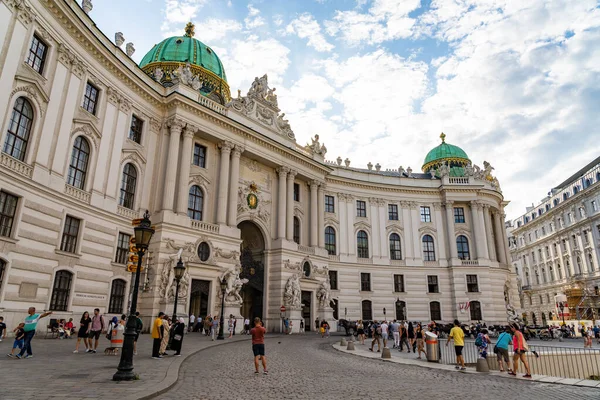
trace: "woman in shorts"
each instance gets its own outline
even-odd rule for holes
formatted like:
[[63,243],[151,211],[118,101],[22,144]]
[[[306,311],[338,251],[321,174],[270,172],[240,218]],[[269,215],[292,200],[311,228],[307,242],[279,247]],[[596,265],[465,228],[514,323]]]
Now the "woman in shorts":
[[518,371],[519,360],[523,363],[526,369],[526,374],[522,377],[527,378],[532,378],[529,365],[527,360],[526,353],[528,349],[523,333],[521,332],[516,324],[511,324],[511,328],[513,335],[513,349],[514,353],[513,362],[513,366],[514,370],[508,374],[516,376]]
[[417,359],[421,359],[420,355],[422,351],[426,357],[426,353],[424,349],[424,340],[423,335],[424,335],[421,324],[419,323],[418,322],[415,332],[417,349],[418,355]]
[[357,324],[357,332],[358,338],[360,341],[362,346],[363,344],[364,346],[365,336],[364,325],[362,321],[363,320],[359,320]]

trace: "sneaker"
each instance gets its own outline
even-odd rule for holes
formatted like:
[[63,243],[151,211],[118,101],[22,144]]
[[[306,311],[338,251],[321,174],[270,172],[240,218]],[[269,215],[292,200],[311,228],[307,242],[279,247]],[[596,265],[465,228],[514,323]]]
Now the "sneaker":
[[95,354],[97,351],[95,350],[91,350],[91,352]]
[[457,365],[456,367],[455,365],[455,369],[458,370],[461,368]]
[[14,356],[18,359],[21,359],[23,357],[19,354],[18,354]]
[[461,371],[465,371],[468,369],[465,367],[461,367],[460,369]]
[[515,376],[517,376],[515,375],[517,374],[512,371],[511,371],[507,373],[510,375]]
[[87,348],[86,349],[85,353],[86,351],[86,353],[91,352],[91,350]]
[[268,371],[266,369],[264,372],[264,375],[268,375]]
[[74,350],[73,353],[78,353],[78,350]]
[[523,378],[531,378],[533,377],[529,374],[525,374],[524,376],[523,374]]
[[15,356],[12,354],[7,354],[8,357],[12,358]]
[[162,357],[152,357],[152,359],[159,359]]
[[33,355],[26,355],[25,358],[28,359],[33,358]]
[[255,371],[254,373],[256,377],[257,376],[259,375],[259,371]]

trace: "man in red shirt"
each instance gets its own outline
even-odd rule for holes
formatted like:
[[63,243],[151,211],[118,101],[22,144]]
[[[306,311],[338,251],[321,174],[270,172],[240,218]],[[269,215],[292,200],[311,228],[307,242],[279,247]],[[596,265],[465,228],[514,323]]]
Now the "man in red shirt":
[[261,319],[257,316],[254,320],[254,328],[249,331],[252,336],[252,346],[254,357],[255,375],[259,375],[259,360],[261,358],[264,372],[264,375],[268,375],[265,353],[264,337],[266,330],[262,325]]

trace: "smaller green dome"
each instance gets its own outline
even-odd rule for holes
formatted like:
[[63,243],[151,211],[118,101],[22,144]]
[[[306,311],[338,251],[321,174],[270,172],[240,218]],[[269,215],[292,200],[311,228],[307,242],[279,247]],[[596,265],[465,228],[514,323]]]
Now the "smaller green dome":
[[470,161],[467,155],[460,147],[449,144],[445,142],[446,135],[442,133],[440,136],[442,140],[441,144],[430,151],[429,152],[426,157],[422,168],[423,172],[427,172],[430,168],[438,166],[445,162],[452,168],[455,167],[460,167],[469,164]]

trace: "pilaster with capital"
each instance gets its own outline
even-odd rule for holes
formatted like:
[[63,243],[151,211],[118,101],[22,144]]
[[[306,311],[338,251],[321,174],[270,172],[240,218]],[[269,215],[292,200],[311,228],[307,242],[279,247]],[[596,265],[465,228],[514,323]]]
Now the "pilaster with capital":
[[437,239],[439,250],[439,260],[447,259],[447,255],[448,253],[446,245],[447,242],[445,228],[444,230],[442,207],[442,203],[436,202],[432,204],[433,206],[435,217],[435,223],[437,234]]
[[499,212],[494,212],[493,214],[495,226],[496,236],[495,234],[496,249],[498,257],[498,261],[502,264],[508,264],[508,259],[506,257],[504,241],[505,241],[505,237],[502,220],[501,221],[501,216]]
[[511,259],[510,249],[507,236],[506,231],[504,227],[506,226],[505,220],[506,216],[504,213],[499,211],[502,233],[501,238],[502,236],[502,244],[504,248],[505,255],[506,261],[507,259],[507,264],[510,263]]
[[412,225],[411,212],[410,214],[409,202],[405,201],[401,201],[400,204],[402,216],[402,222],[405,234],[404,237],[405,241],[406,257],[408,259],[414,259],[414,249],[415,235],[419,235],[414,232]]
[[319,245],[320,249],[325,247],[325,238],[324,234],[325,226],[325,212],[324,207],[325,197],[324,199],[325,194],[324,193],[326,185],[324,182],[320,182],[318,190],[318,227]]
[[310,245],[314,247],[318,246],[318,191],[319,181],[313,180],[309,183],[310,189],[310,224],[311,228],[310,235]]
[[183,120],[177,118],[173,118],[168,121],[170,135],[169,142],[169,148],[167,158],[167,167],[166,171],[162,209],[165,210],[173,211],[176,180],[180,138],[182,130],[185,125]]
[[286,237],[286,182],[287,176],[289,172],[289,168],[281,166],[276,170],[279,178],[278,183],[278,223],[277,238],[282,239]]
[[287,177],[287,196],[286,219],[287,228],[286,231],[286,237],[288,241],[293,241],[293,228],[294,206],[295,208],[294,199],[294,182],[297,171],[293,170],[289,170]]
[[411,230],[409,231],[413,237],[413,254],[415,259],[422,259],[421,242],[419,230],[420,224],[420,215],[418,206],[416,202],[408,202],[408,206],[410,214],[411,226]]
[[219,145],[221,152],[218,196],[217,211],[217,224],[227,224],[228,195],[229,183],[230,161],[230,156],[231,152],[234,147],[234,143],[227,141],[223,141]]
[[480,236],[479,236],[481,244],[481,252],[477,253],[481,256],[480,257],[485,259],[489,259],[490,257],[488,249],[488,238],[486,232],[486,228],[484,220],[483,204],[479,203],[477,205],[477,213],[479,221]]
[[[356,254],[355,238],[354,225],[354,219],[356,211],[355,207],[354,196],[347,194],[345,198],[346,198],[346,229],[347,233],[346,238],[348,255]],[[341,238],[344,239],[344,237]]]
[[490,260],[495,261],[501,261],[497,254],[496,248],[498,247],[499,242],[494,234],[494,228],[492,222],[490,210],[490,205],[484,203],[483,207],[483,211],[485,231],[486,238]]
[[338,237],[339,247],[339,255],[348,255],[348,241],[347,239],[349,235],[347,224],[348,215],[347,217],[347,205],[345,201],[345,196],[342,192],[337,194],[338,204],[337,202],[339,217],[339,233]]
[[482,234],[479,224],[479,218],[477,209],[478,205],[476,201],[470,201],[471,218],[471,222],[473,235],[473,239],[475,246],[472,246],[473,259],[478,259],[476,258],[482,257],[483,251],[481,248],[481,242],[480,238]]
[[235,145],[231,153],[231,165],[230,178],[228,208],[228,225],[235,228],[237,225],[237,197],[239,185],[240,165],[240,158],[245,149],[242,145]]
[[454,213],[454,201],[446,201],[444,205],[445,205],[446,216],[447,238],[450,254],[451,259],[457,259],[458,257],[457,249],[456,245],[455,236]]
[[193,137],[198,128],[190,124],[187,124],[183,132],[183,140],[179,170],[179,186],[177,206],[177,213],[181,215],[187,215],[189,192],[188,184],[191,166],[191,160],[193,149]]

